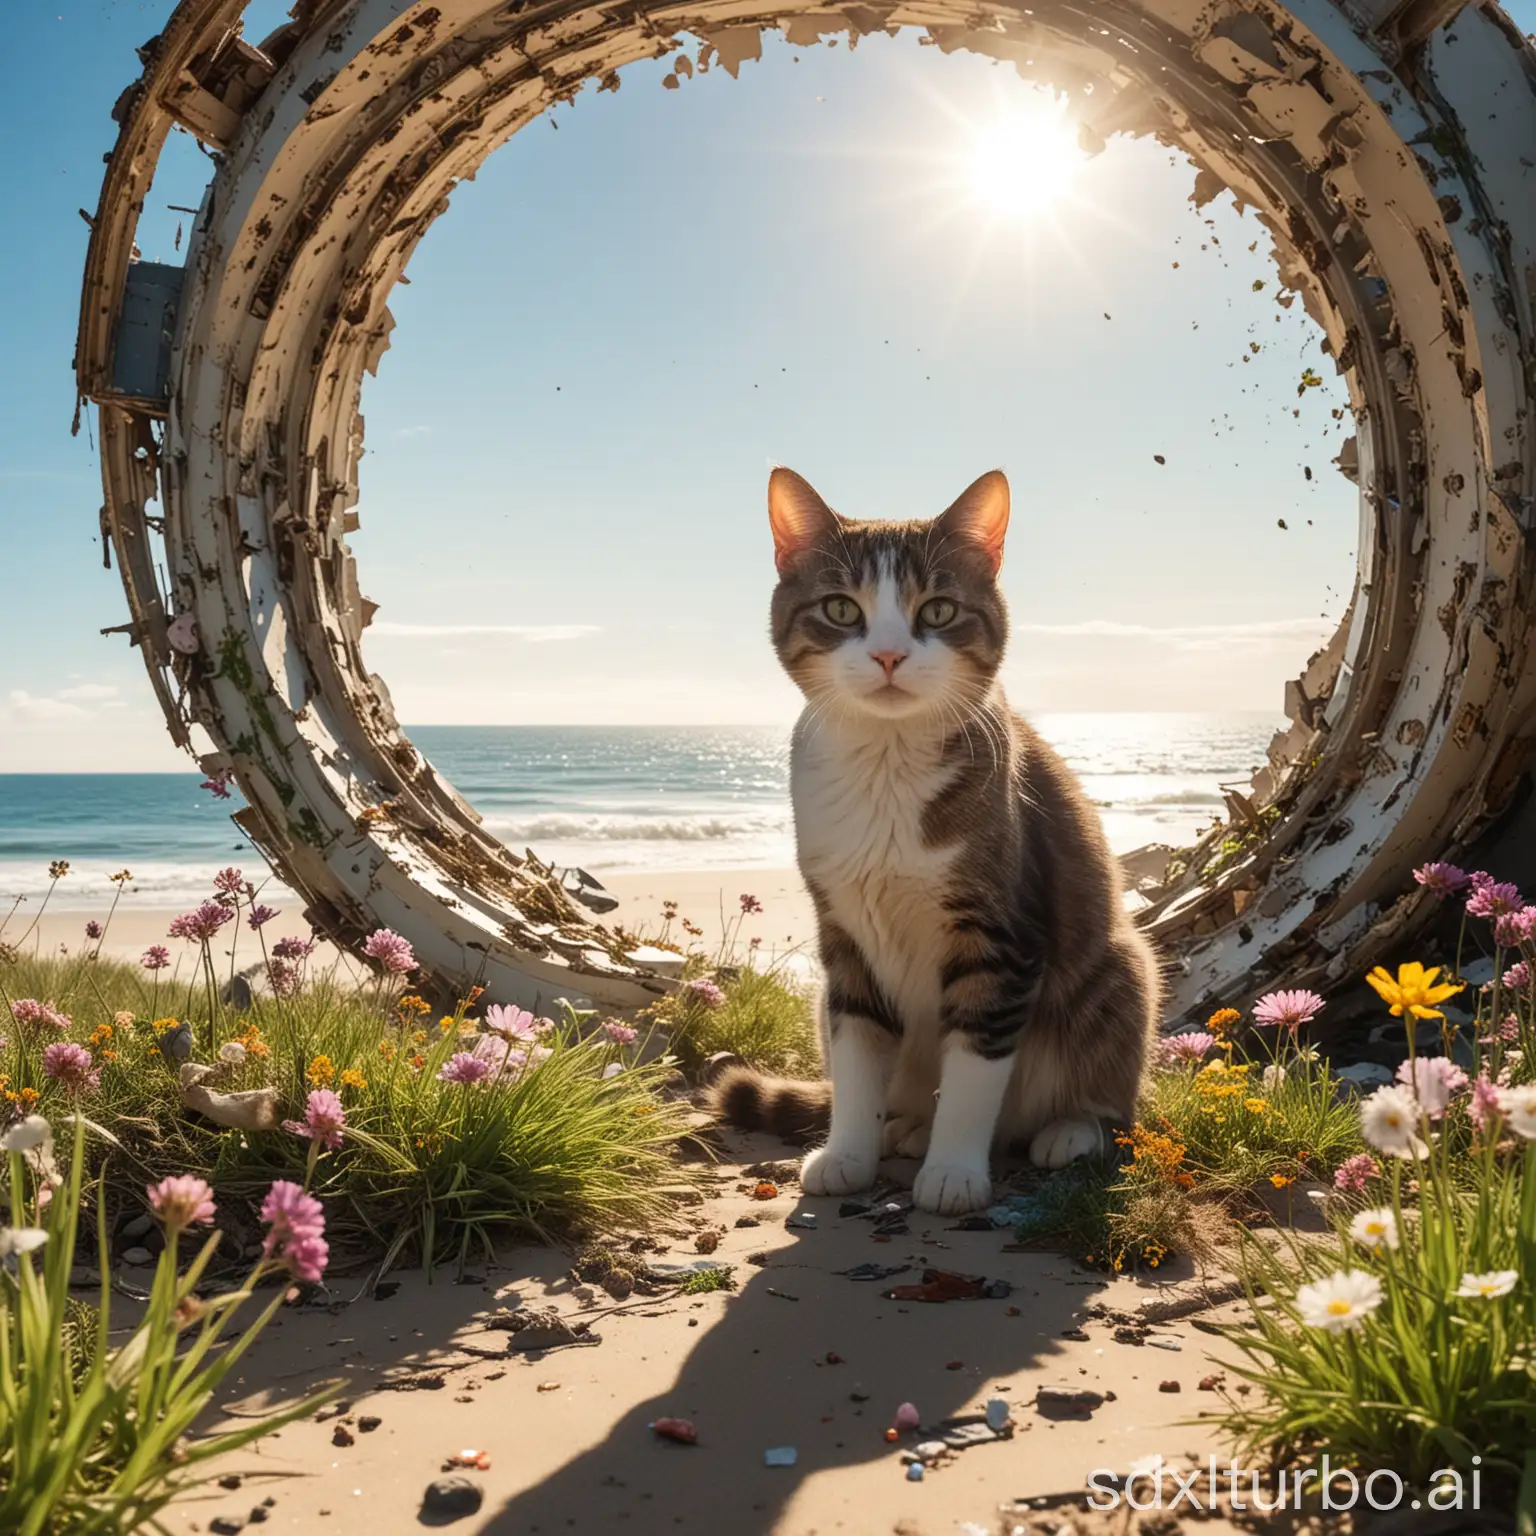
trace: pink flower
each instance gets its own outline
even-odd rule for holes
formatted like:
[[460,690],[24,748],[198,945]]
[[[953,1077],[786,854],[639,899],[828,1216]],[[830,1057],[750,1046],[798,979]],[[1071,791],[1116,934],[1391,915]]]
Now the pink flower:
[[751,915],[762,913],[765,909],[755,896],[743,893],[740,897],[740,908],[742,915]]
[[211,1187],[202,1178],[188,1175],[165,1177],[158,1184],[147,1186],[148,1199],[153,1211],[173,1233],[193,1224],[212,1224],[216,1213]]
[[417,961],[409,941],[388,928],[379,928],[369,935],[363,946],[363,955],[376,961],[387,974],[403,974],[417,968]]
[[280,938],[274,945],[272,952],[277,959],[287,961],[303,961],[311,955],[315,947],[315,941],[312,935],[307,941],[293,936]]
[[1288,1029],[1294,1034],[1301,1026],[1310,1022],[1325,1005],[1323,997],[1309,990],[1294,990],[1270,993],[1260,998],[1253,1008],[1254,1023],[1263,1026],[1278,1026]]
[[603,1027],[610,1040],[619,1045],[629,1045],[634,1043],[638,1037],[637,1030],[618,1021],[606,1021]]
[[1381,1170],[1375,1159],[1368,1154],[1362,1153],[1351,1157],[1336,1170],[1334,1181],[1336,1189],[1344,1192],[1355,1193],[1363,1192],[1368,1181],[1379,1176]]
[[232,867],[227,867],[214,876],[213,884],[216,891],[226,895],[239,895],[244,885],[244,879],[241,871]]
[[208,942],[217,934],[218,930],[235,915],[231,909],[216,901],[211,900],[202,902],[195,911],[177,916],[171,923],[168,930],[169,936],[200,943]]
[[101,924],[93,919],[85,924],[85,935],[87,939],[98,940],[102,938],[103,932]]
[[1438,1119],[1446,1110],[1452,1097],[1467,1086],[1468,1080],[1466,1072],[1444,1056],[1416,1057],[1412,1063],[1405,1061],[1398,1067],[1397,1080],[1413,1091],[1423,1111],[1432,1119]]
[[486,1009],[484,1023],[487,1030],[507,1041],[530,1040],[546,1032],[553,1027],[551,1021],[534,1016],[531,1012],[508,1005],[492,1005]]
[[171,962],[170,952],[165,945],[151,945],[143,954],[141,958],[142,967],[151,971],[156,971],[168,967]]
[[44,1073],[59,1083],[73,1096],[99,1088],[100,1070],[93,1068],[93,1059],[89,1051],[80,1045],[71,1042],[57,1041],[44,1048],[42,1062]]
[[1170,1064],[1194,1063],[1202,1060],[1216,1043],[1215,1037],[1208,1032],[1190,1031],[1166,1037],[1161,1042],[1161,1054],[1164,1062]]
[[72,1019],[58,1010],[50,1003],[43,1003],[27,997],[13,1001],[11,1007],[13,1018],[18,1025],[26,1029],[46,1028],[64,1031],[71,1027]]
[[221,770],[203,781],[199,787],[209,792],[215,797],[221,799],[226,799],[230,798],[229,784],[232,778],[232,772],[228,770]]
[[261,1218],[270,1228],[263,1242],[263,1257],[269,1259],[275,1256],[286,1265],[297,1279],[312,1283],[322,1277],[328,1258],[328,1247],[324,1238],[324,1219],[321,1204],[293,1181],[279,1180],[272,1184],[261,1208]]
[[1518,887],[1511,883],[1499,883],[1485,877],[1485,883],[1477,883],[1478,877],[1473,875],[1474,889],[1466,904],[1467,915],[1479,918],[1496,918],[1518,910],[1524,904]]
[[1468,1108],[1469,1119],[1480,1133],[1486,1128],[1492,1117],[1496,1117],[1501,1111],[1499,1087],[1485,1075],[1480,1077],[1473,1083],[1471,1098]]
[[266,923],[279,915],[279,910],[263,904],[259,904],[252,907],[247,918],[248,926],[253,930],[258,930]]
[[316,1088],[309,1093],[306,1104],[306,1117],[304,1121],[285,1121],[283,1126],[285,1130],[334,1150],[342,1145],[346,1119],[345,1109],[338,1095],[330,1089]]
[[715,982],[701,977],[684,984],[683,990],[693,1000],[711,1008],[721,1006],[725,1001],[725,993]]
[[1412,871],[1414,879],[1437,899],[1443,899],[1457,893],[1469,884],[1469,876],[1457,866],[1442,862],[1430,862]]
[[1530,985],[1531,973],[1527,962],[1523,960],[1506,970],[1502,978],[1504,986],[1513,990],[1523,990]]
[[295,966],[280,958],[274,958],[267,966],[268,983],[274,996],[280,999],[284,999],[294,996],[302,985],[302,973]]
[[1536,922],[1536,907],[1526,906],[1517,911],[1502,914],[1495,918],[1495,942],[1502,947],[1517,947],[1531,940],[1533,926]]
[[[482,1081],[497,1071],[497,1065],[486,1056],[473,1052],[460,1052],[454,1054],[437,1073],[437,1077],[442,1081],[466,1085],[471,1085]],[[483,1037],[489,1040],[493,1037]]]

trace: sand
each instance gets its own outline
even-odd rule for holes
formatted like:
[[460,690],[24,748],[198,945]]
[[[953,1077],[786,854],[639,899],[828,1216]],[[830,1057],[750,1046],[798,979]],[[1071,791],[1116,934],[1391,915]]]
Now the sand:
[[[1151,1296],[1192,1289],[1186,1275],[1155,1286],[1090,1273],[1055,1255],[1003,1252],[1005,1233],[955,1231],[953,1219],[912,1215],[909,1233],[878,1241],[870,1221],[838,1218],[838,1200],[802,1198],[790,1181],[769,1201],[749,1199],[745,1161],[787,1150],[761,1138],[737,1138],[709,1175],[710,1195],[660,1232],[666,1262],[694,1260],[696,1228],[725,1228],[715,1258],[736,1266],[736,1292],[617,1303],[570,1277],[570,1256],[550,1247],[510,1251],[498,1272],[478,1261],[464,1283],[407,1272],[387,1300],[363,1296],[363,1277],[334,1280],[329,1306],[289,1310],[251,1352],[219,1407],[241,1418],[339,1377],[348,1406],[339,1418],[300,1422],[214,1466],[215,1475],[242,1474],[239,1489],[212,1488],[182,1501],[167,1517],[172,1532],[204,1531],[214,1515],[241,1516],[271,1496],[270,1525],[286,1531],[393,1533],[419,1530],[421,1493],[458,1450],[486,1451],[490,1469],[465,1473],[485,1495],[480,1510],[454,1524],[462,1533],[695,1532],[718,1536],[803,1536],[955,1533],[966,1520],[995,1533],[998,1508],[1022,1497],[1081,1499],[1090,1470],[1117,1470],[1152,1454],[1200,1461],[1220,1448],[1211,1427],[1174,1427],[1217,1401],[1199,1388],[1213,1340],[1184,1321],[1156,1328],[1175,1349],[1114,1342],[1112,1321],[1086,1314],[1095,1302],[1130,1313]],[[899,1456],[921,1436],[883,1437],[899,1403],[913,1401],[927,1426],[997,1397],[1007,1400],[1017,1427],[1011,1438],[970,1448],[913,1484]],[[553,1306],[568,1320],[589,1320],[600,1344],[509,1355],[509,1334],[486,1325],[495,1306]],[[1011,1281],[1012,1297],[934,1305],[883,1299],[885,1286],[916,1281],[927,1264]],[[1094,1389],[1114,1396],[1082,1419],[1051,1420],[1033,1406],[1041,1384]],[[661,1442],[647,1426],[660,1416],[686,1417],[697,1425],[697,1446]],[[836,1272],[868,1261],[911,1268],[885,1283],[854,1282]],[[765,1467],[764,1451],[793,1446],[794,1467]],[[813,1212],[817,1230],[786,1229],[787,1216]],[[910,1180],[912,1163],[887,1165]],[[361,1415],[382,1420],[363,1432]]]

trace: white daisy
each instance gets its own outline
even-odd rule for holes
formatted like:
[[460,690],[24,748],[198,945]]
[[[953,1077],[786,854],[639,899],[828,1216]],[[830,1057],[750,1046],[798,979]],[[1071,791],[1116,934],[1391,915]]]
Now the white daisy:
[[1390,1207],[1362,1210],[1353,1219],[1349,1228],[1351,1237],[1364,1246],[1378,1251],[1384,1248],[1395,1250],[1400,1247],[1400,1237],[1395,1216]]
[[1427,1155],[1427,1146],[1416,1132],[1422,1115],[1413,1094],[1404,1086],[1386,1086],[1362,1101],[1360,1108],[1362,1134],[1368,1143],[1386,1155],[1403,1159],[1419,1159]]
[[1326,1278],[1302,1287],[1296,1293],[1296,1306],[1305,1324],[1335,1333],[1358,1328],[1366,1316],[1382,1304],[1382,1289],[1378,1279],[1365,1271],[1341,1270]]
[[1494,1298],[1509,1294],[1514,1288],[1518,1280],[1518,1271],[1506,1270],[1479,1274],[1465,1274],[1456,1295],[1462,1297]]
[[1511,1129],[1524,1139],[1536,1141],[1536,1084],[1528,1084],[1502,1090],[1499,1096],[1500,1108]]

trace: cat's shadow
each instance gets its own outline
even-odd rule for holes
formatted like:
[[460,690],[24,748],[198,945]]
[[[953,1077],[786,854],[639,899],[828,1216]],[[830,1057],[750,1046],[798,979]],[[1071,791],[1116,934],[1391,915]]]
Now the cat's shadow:
[[[604,1439],[482,1519],[480,1529],[500,1536],[618,1530],[646,1533],[690,1531],[720,1536],[761,1536],[779,1529],[866,1532],[870,1476],[902,1484],[901,1448],[884,1437],[899,1404],[912,1401],[927,1426],[1001,1395],[1021,1421],[1035,1419],[1031,1403],[1039,1383],[1084,1379],[1055,1361],[1062,1335],[1105,1284],[1058,1254],[1002,1252],[1008,1232],[956,1232],[954,1219],[911,1212],[908,1233],[877,1242],[870,1221],[839,1217],[838,1199],[798,1199],[795,1210],[816,1212],[817,1231],[794,1230],[791,1244],[773,1249],[767,1265],[738,1267],[739,1287],[713,1325],[685,1336],[686,1356],[665,1355],[657,1344],[646,1364],[656,1377],[656,1391],[617,1419]],[[887,1287],[919,1281],[923,1265],[1009,1280],[1010,1297],[934,1304],[884,1299]],[[667,1444],[648,1427],[662,1417],[687,1418],[697,1426],[698,1445]],[[821,1473],[865,1469],[820,1484],[814,1509],[796,1509],[792,1525],[779,1525],[807,1480]],[[853,1280],[836,1271],[867,1263],[913,1268],[883,1283]],[[964,1455],[1022,1461],[1026,1436],[976,1447]],[[935,1490],[910,1484],[910,1513],[932,1517]],[[957,1485],[944,1500],[947,1518],[988,1519],[989,1509],[950,1509]],[[794,1466],[765,1466],[765,1450],[793,1446]],[[720,1256],[740,1262],[743,1243],[729,1240]]]

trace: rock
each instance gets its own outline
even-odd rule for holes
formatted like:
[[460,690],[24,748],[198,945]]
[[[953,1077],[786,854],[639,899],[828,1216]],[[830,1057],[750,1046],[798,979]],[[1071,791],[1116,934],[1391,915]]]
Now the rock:
[[134,1246],[123,1251],[120,1258],[124,1264],[137,1267],[145,1266],[151,1264],[154,1256],[148,1249],[141,1246]]
[[1066,1385],[1046,1385],[1038,1388],[1034,1406],[1039,1413],[1048,1418],[1086,1418],[1105,1402],[1104,1394],[1092,1389]]
[[735,1219],[734,1226],[738,1229],[757,1227],[760,1223],[761,1217],[755,1214],[745,1214]]
[[216,1536],[236,1536],[245,1526],[247,1522],[246,1517],[235,1515],[217,1515],[210,1520],[209,1529]]
[[706,1255],[715,1252],[719,1245],[722,1235],[717,1228],[706,1228],[695,1235],[694,1244],[696,1251]]
[[448,1476],[436,1480],[428,1485],[423,1496],[421,1511],[422,1518],[443,1521],[452,1520],[476,1513],[483,1503],[483,1489],[469,1478],[461,1476]]
[[1392,1071],[1376,1062],[1359,1062],[1337,1071],[1334,1075],[1338,1080],[1349,1085],[1356,1091],[1363,1092],[1391,1083],[1394,1079]]
[[687,1184],[661,1186],[655,1193],[680,1205],[698,1206],[704,1204],[704,1194],[699,1188]]
[[1005,1400],[998,1398],[988,1400],[985,1406],[986,1420],[987,1425],[994,1431],[1001,1431],[1009,1422],[1011,1418],[1011,1412],[1008,1404]]
[[630,1271],[616,1267],[601,1278],[600,1284],[603,1290],[615,1300],[624,1301],[634,1292],[635,1277]]
[[1223,1373],[1214,1373],[1201,1378],[1198,1384],[1198,1390],[1205,1391],[1217,1391],[1224,1383],[1225,1378]]
[[269,1519],[269,1509],[264,1505],[259,1505],[252,1508],[248,1517],[249,1523],[263,1523]]
[[227,1490],[238,1490],[243,1484],[243,1477],[239,1474],[228,1474],[218,1479],[218,1486]]
[[130,1241],[141,1238],[149,1232],[154,1224],[152,1215],[144,1213],[124,1223],[119,1229],[119,1237]]
[[362,1415],[358,1421],[358,1428],[360,1432],[369,1433],[377,1429],[382,1421],[378,1415]]
[[943,1440],[928,1440],[918,1443],[913,1449],[913,1454],[925,1463],[934,1461],[943,1456],[948,1448]]
[[1181,1391],[1181,1385],[1179,1381],[1171,1379],[1160,1381],[1158,1391],[1165,1393],[1177,1393]]
[[333,1430],[332,1444],[339,1447],[352,1446],[355,1442],[355,1437],[347,1427],[338,1423]]
[[770,1448],[765,1450],[763,1460],[765,1467],[792,1467],[796,1464],[798,1457],[797,1449],[792,1446]]

